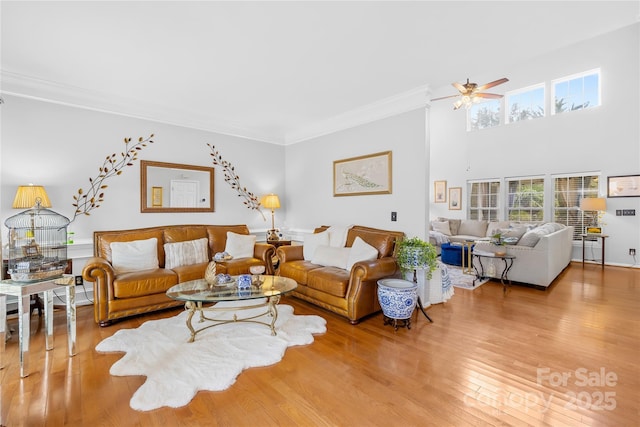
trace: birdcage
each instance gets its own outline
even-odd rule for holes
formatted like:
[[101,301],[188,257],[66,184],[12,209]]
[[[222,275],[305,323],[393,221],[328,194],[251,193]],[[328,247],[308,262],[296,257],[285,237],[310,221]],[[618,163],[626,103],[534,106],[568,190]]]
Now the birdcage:
[[5,222],[5,226],[9,229],[8,240],[8,254],[4,254],[7,258],[8,270],[12,280],[24,282],[41,280],[62,275],[67,267],[67,227],[70,222],[69,219],[51,210],[37,206],[10,217]]

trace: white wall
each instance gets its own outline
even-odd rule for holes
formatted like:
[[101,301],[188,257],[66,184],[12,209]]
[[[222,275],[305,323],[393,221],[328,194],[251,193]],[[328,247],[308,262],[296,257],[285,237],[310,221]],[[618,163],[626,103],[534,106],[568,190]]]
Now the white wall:
[[[268,192],[284,194],[284,147],[276,145],[149,121],[5,95],[6,103],[2,105],[1,164],[0,180],[1,184],[0,215],[2,222],[21,211],[10,209],[17,185],[35,183],[44,185],[53,205],[51,209],[70,218],[74,215],[73,198],[79,188],[89,189],[89,177],[96,177],[104,159],[109,155],[124,151],[124,137],[136,138],[154,133],[154,142],[139,153],[139,159],[213,167],[208,143],[214,145],[225,159],[233,164],[243,186],[259,197]],[[140,165],[138,160],[133,166],[126,167],[121,175],[107,181],[104,202],[88,216],[80,216],[69,226],[69,231],[74,231],[76,240],[91,239],[94,230],[124,229],[167,224],[197,223],[212,224],[246,224],[253,230],[264,230],[270,228],[270,214],[265,212],[266,222],[258,212],[246,208],[241,197],[224,180],[222,169],[216,166],[214,176],[215,213],[140,213]],[[7,230],[3,225],[2,234],[6,235]]]
[[[320,225],[345,225],[354,224],[404,232],[410,236],[425,236],[425,197],[427,174],[425,127],[425,109],[419,109],[286,147],[286,202],[287,207],[286,226],[297,230],[308,231]],[[380,152],[392,150],[392,194],[333,197],[333,161]],[[391,222],[391,211],[397,211],[397,222]]]
[[[595,108],[505,125],[473,132],[467,132],[465,111],[453,111],[449,101],[434,102],[431,108],[431,180],[447,180],[448,186],[463,187],[464,204],[461,211],[449,211],[447,205],[431,203],[431,216],[466,217],[466,181],[476,179],[518,177],[534,175],[544,175],[547,185],[547,201],[552,197],[552,174],[591,172],[601,172],[600,194],[606,196],[606,177],[612,175],[640,174],[640,132],[639,127],[640,23],[563,49],[508,70],[496,70],[494,75],[477,77],[479,83],[507,76],[511,81],[496,88],[498,94],[545,81],[548,94],[551,80],[596,68],[601,68],[602,105]],[[611,236],[607,242],[606,255],[607,263],[630,265],[635,261],[628,254],[628,248],[640,248],[640,198],[608,198],[605,232]],[[615,216],[616,209],[636,209],[636,216]],[[547,204],[545,214],[546,220],[551,220],[551,205]],[[581,247],[574,249],[574,259],[581,259]],[[448,88],[433,96],[447,95],[454,88]]]

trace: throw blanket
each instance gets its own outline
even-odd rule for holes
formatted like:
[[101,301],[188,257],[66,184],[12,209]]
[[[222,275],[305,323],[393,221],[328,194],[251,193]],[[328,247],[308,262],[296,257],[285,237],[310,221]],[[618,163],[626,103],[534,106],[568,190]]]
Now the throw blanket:
[[438,246],[444,243],[449,243],[450,241],[449,237],[441,232],[430,230],[429,233],[429,237],[434,239],[434,240]]

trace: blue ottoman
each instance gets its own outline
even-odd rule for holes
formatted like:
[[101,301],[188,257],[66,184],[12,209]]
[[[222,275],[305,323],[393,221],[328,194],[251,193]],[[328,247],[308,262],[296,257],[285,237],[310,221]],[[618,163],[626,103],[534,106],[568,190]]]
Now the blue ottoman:
[[443,243],[441,246],[441,261],[446,264],[458,266],[462,266],[462,252],[464,249],[465,260],[468,255],[468,248],[463,245],[455,245],[448,243]]

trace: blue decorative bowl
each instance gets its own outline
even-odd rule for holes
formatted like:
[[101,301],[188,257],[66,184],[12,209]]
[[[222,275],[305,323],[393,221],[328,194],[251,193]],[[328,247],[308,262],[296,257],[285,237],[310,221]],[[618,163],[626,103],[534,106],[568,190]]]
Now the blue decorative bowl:
[[378,287],[377,292],[380,305],[385,316],[392,319],[409,319],[415,309],[417,301],[417,284],[403,279],[387,278],[389,279],[381,279],[377,281]]

